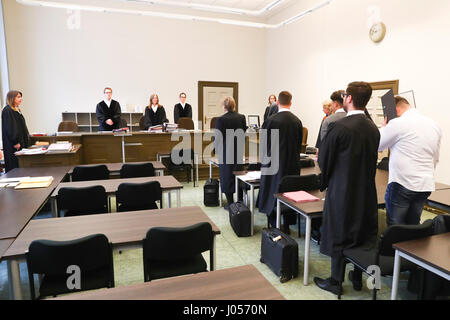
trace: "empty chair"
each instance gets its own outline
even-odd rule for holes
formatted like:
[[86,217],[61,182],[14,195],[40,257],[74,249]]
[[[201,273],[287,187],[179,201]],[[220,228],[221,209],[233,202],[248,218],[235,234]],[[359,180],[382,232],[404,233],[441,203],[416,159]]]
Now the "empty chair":
[[154,167],[152,163],[139,163],[137,164],[129,163],[127,164],[123,164],[120,171],[120,178],[130,178],[147,177],[151,177],[155,176],[155,171]]
[[[195,181],[193,175],[193,169],[194,159],[195,155],[193,149],[175,149],[172,150],[168,167],[169,172],[178,171],[186,171],[188,184],[190,181],[190,177],[189,173],[190,173],[193,181],[195,186]],[[184,157],[186,153],[188,155],[186,161]]]
[[131,211],[158,209],[156,201],[160,201],[160,208],[162,208],[162,190],[159,182],[155,181],[140,183],[123,183],[119,185],[116,195],[117,211],[122,212]]
[[[342,268],[341,285],[344,280],[345,274],[345,267],[346,263],[352,263],[354,266],[354,270],[358,269],[363,272],[372,275],[367,269],[371,266],[380,266],[381,276],[393,276],[395,251],[393,248],[393,244],[401,242],[423,238],[432,235],[433,231],[433,225],[431,220],[427,220],[422,225],[394,225],[387,228],[382,234],[377,245],[363,244],[359,247],[344,250],[343,253],[344,258],[341,267]],[[414,271],[417,267],[417,265],[404,259],[401,263],[401,272],[406,271]],[[355,271],[350,271],[352,275],[353,287],[357,290],[361,288],[359,281],[354,278]],[[375,285],[373,291],[373,300],[376,300],[377,289]],[[339,294],[338,298],[342,297]]]
[[301,153],[306,153],[307,143],[308,133],[308,129],[305,127],[303,127],[302,138],[302,142]]
[[187,118],[183,117],[185,118],[180,118],[178,121],[178,128],[181,129],[190,130],[194,130],[194,123],[192,119],[191,118]]
[[59,123],[58,128],[58,132],[78,132],[79,130],[77,123],[76,123],[72,121],[63,121]]
[[[26,257],[30,287],[31,299],[36,299],[34,283],[34,274],[39,274],[41,278],[37,299],[49,296],[54,296],[67,293],[103,288],[107,287],[110,288],[114,287],[114,277],[113,266],[112,247],[105,235],[101,234],[97,234],[74,240],[66,241],[34,240],[30,245]],[[67,282],[76,285],[76,281],[72,282],[68,279],[76,270],[69,268],[71,266],[75,266],[79,268],[80,279],[79,288],[70,289]]]
[[120,119],[119,128],[126,128],[128,125],[126,119],[122,118]]
[[96,165],[92,166],[78,166],[73,169],[72,177],[72,181],[84,181],[101,180],[105,180],[109,179],[109,175],[110,173],[106,165]]
[[74,216],[92,214],[108,213],[107,196],[104,186],[92,186],[90,187],[85,187],[81,188],[69,187],[62,188],[58,191],[57,202],[58,214],[61,210],[64,212],[64,216]]
[[139,123],[139,127],[141,131],[146,131],[145,126],[145,116],[142,116],[140,119]]
[[146,237],[143,241],[144,277],[145,282],[157,279],[165,278],[189,274],[198,273],[207,271],[207,264],[202,256],[202,252],[210,251],[210,270],[213,262],[213,233],[211,225],[207,221],[183,228],[176,228],[158,227],[152,228],[147,232]]
[[217,117],[213,117],[211,120],[210,125],[210,129],[215,129],[215,124]]

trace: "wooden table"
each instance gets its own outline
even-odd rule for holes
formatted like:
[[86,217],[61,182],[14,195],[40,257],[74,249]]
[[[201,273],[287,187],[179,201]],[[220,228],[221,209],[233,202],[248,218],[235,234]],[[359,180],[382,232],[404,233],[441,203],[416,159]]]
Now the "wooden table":
[[68,152],[48,152],[44,154],[26,155],[17,155],[19,162],[19,168],[36,167],[47,167],[64,166],[68,166],[77,164],[81,162],[82,149],[82,145],[78,144],[75,144],[72,151]]
[[444,234],[436,235],[420,239],[404,242],[394,244],[393,247],[396,251],[395,252],[394,269],[391,300],[397,300],[398,285],[401,263],[401,258],[407,259],[423,268],[440,276],[450,282],[450,232]]
[[[145,162],[134,162],[132,163],[130,162],[126,164],[137,164],[150,163],[154,166],[155,172],[159,172],[159,176],[164,176],[164,170],[167,168],[159,161],[149,161]],[[100,163],[95,165],[106,165],[111,175],[119,175],[121,169],[123,165],[123,163]],[[68,173],[71,176],[75,167],[74,165],[73,167],[71,167]],[[83,167],[84,165],[79,165],[77,166]],[[87,166],[93,166],[91,165],[85,165]]]
[[14,238],[9,238],[11,239],[4,239],[0,240],[0,262],[2,259],[3,255],[7,250],[13,242],[14,240]]
[[448,213],[450,212],[450,189],[441,189],[432,193],[428,199],[428,204],[432,207],[437,207],[440,209],[442,209]]
[[168,193],[168,203],[169,209],[171,206],[171,192],[175,190],[177,197],[177,206],[181,208],[181,190],[184,186],[179,182],[172,176],[158,176],[156,177],[130,178],[122,179],[95,180],[91,181],[70,182],[64,183],[60,183],[52,194],[51,197],[53,204],[54,209],[53,213],[56,218],[58,211],[56,203],[56,198],[60,189],[66,187],[88,187],[100,185],[104,187],[108,196],[114,195],[118,188],[120,184],[125,183],[142,183],[154,181],[158,181],[160,183],[163,193]]
[[170,278],[133,285],[82,293],[68,295],[60,298],[55,298],[58,300],[286,300],[271,283],[252,265],[244,266],[196,274]]
[[[94,234],[105,234],[115,249],[140,248],[148,230],[153,227],[186,227],[201,222],[207,222],[211,224],[215,235],[220,234],[220,230],[199,207],[185,207],[181,208],[150,210],[109,214],[90,215],[60,218],[32,220],[25,228],[5,253],[3,259],[16,262],[10,266],[14,269],[10,284],[12,295],[15,299],[21,299],[19,262],[25,258],[25,254],[32,240],[43,239],[61,241],[66,241],[80,238]],[[213,264],[210,269],[215,270],[215,245],[216,241],[214,236],[213,247]]]

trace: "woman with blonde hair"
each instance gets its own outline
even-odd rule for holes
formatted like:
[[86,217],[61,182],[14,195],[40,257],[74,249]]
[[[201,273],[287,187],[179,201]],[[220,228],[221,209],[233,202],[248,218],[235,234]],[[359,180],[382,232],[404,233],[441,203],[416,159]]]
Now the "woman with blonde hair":
[[167,118],[166,119],[166,114],[165,110],[163,106],[159,104],[159,98],[157,94],[152,94],[150,98],[150,102],[149,106],[146,107],[145,112],[145,130],[148,130],[151,126],[161,125],[166,122],[169,122]]
[[29,134],[24,117],[21,112],[20,107],[23,100],[21,92],[13,90],[8,93],[6,98],[7,104],[2,111],[2,135],[3,147],[5,162],[5,168],[6,172],[19,167],[18,160],[14,153],[29,146]]
[[332,114],[332,101],[330,100],[325,100],[322,104],[322,109],[325,114],[324,118],[322,120],[320,127],[318,136],[315,147],[318,148],[320,147],[320,143],[321,141],[320,137],[320,133],[322,130],[322,125],[326,118]]
[[[272,94],[271,94],[268,99],[268,105],[266,108],[264,115],[264,122],[266,121],[268,117],[274,113],[275,109],[274,109],[277,102],[277,98],[276,95]],[[272,113],[271,111],[272,108]],[[276,111],[278,111],[277,109]]]

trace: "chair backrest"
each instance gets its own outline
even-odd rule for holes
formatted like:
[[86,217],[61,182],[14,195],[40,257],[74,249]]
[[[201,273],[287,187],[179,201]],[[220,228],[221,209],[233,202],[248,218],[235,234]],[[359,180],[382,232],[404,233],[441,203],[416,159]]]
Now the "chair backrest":
[[210,129],[215,129],[215,124],[217,117],[213,117],[211,120],[210,125]]
[[306,175],[302,176],[298,175],[292,175],[283,177],[279,186],[278,192],[281,193],[285,192],[300,191],[300,190],[305,191],[315,190],[319,189],[320,185],[320,176],[315,174]]
[[159,181],[150,181],[152,182],[138,183],[124,183],[120,184],[116,193],[117,209],[119,212],[145,210],[158,209],[158,208],[155,202],[160,201],[162,209],[162,190]]
[[107,237],[102,234],[95,234],[78,239],[67,241],[35,240],[29,246],[26,257],[30,282],[32,298],[34,299],[34,287],[33,274],[39,274],[47,276],[61,276],[63,279],[68,277],[67,271],[68,267],[74,265],[80,268],[82,276],[101,270],[109,274],[109,287],[114,287],[114,279],[113,264],[112,247]]
[[423,224],[417,225],[393,225],[387,228],[382,234],[380,239],[379,248],[379,255],[386,256],[395,256],[395,251],[392,246],[396,243],[412,240],[423,238],[429,236],[433,234],[433,227],[432,220],[426,220]]
[[126,119],[122,118],[120,119],[119,128],[126,128],[128,125]]
[[382,170],[389,171],[389,157],[384,157],[377,166],[378,169]]
[[146,237],[143,241],[144,260],[152,261],[164,261],[185,259],[209,250],[212,250],[213,246],[213,233],[211,225],[205,221],[191,226],[180,228],[156,227],[152,228],[147,232]]
[[129,178],[146,177],[150,177],[155,176],[155,171],[154,167],[152,163],[141,163],[137,164],[129,163],[127,164],[123,164],[120,171],[120,178]]
[[440,234],[450,232],[450,214],[442,214],[444,215],[439,215],[434,218],[433,221],[433,234]]
[[62,210],[66,211],[65,216],[107,213],[108,212],[107,201],[107,196],[105,188],[102,186],[92,186],[90,187],[79,188],[69,187],[62,188],[58,191],[57,200],[57,204],[58,210]]
[[[172,149],[170,157],[170,164],[171,166],[182,165],[186,165],[193,164],[195,155],[194,150],[190,149]],[[179,163],[179,160],[175,162],[176,158],[181,159],[182,163]],[[185,161],[184,157],[186,154],[188,155],[186,161]]]
[[72,181],[84,181],[101,180],[105,180],[109,179],[109,175],[110,173],[106,165],[96,165],[92,166],[78,166],[73,169],[72,177]]
[[303,127],[302,138],[302,146],[301,151],[302,153],[306,153],[307,143],[308,133],[308,129],[305,127]]
[[139,124],[140,130],[145,130],[145,116],[142,116],[139,121]]
[[60,121],[58,128],[58,132],[65,132],[63,131],[72,132],[78,132],[79,130],[77,123],[76,123],[72,121],[62,121],[61,123]]
[[248,171],[261,171],[261,163],[252,163],[248,165],[247,170]]
[[178,123],[178,128],[183,129],[190,130],[194,130],[194,123],[192,119],[191,118],[183,117],[184,118],[179,118]]

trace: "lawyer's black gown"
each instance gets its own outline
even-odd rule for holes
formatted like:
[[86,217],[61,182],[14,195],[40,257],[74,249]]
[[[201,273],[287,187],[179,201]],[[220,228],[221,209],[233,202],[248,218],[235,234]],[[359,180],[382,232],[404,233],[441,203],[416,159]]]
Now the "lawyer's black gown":
[[[233,146],[233,142],[226,139],[226,130],[231,129],[236,130],[240,129],[245,133],[246,129],[247,129],[245,116],[235,112],[227,112],[226,114],[216,119],[215,129],[216,129],[214,140],[214,145],[219,161],[219,168],[221,188],[223,193],[235,193],[235,176],[233,175],[233,171],[238,171],[242,170],[243,164],[243,160],[245,149],[245,136],[244,139],[244,143],[238,147],[238,139],[234,137],[234,149]],[[231,162],[226,161],[227,159],[227,154],[232,152],[234,152],[234,156]],[[220,145],[220,139],[217,138],[218,131],[221,133],[223,138],[223,145]]]
[[6,172],[19,167],[18,159],[13,153],[19,150],[14,148],[14,145],[21,144],[21,149],[29,146],[29,133],[26,124],[25,120],[22,114],[14,110],[8,105],[2,109],[2,134],[3,148],[5,164],[5,168]]
[[[118,129],[120,125],[121,115],[121,108],[119,102],[115,101],[116,100],[112,100],[109,108],[104,101],[102,101],[96,105],[96,114],[99,124],[99,131],[111,131],[114,129]],[[113,121],[113,125],[106,124],[106,122],[109,118]]]
[[[279,169],[275,172],[270,172],[270,175],[264,172],[271,165],[262,163],[262,167],[260,189],[258,199],[258,205],[259,211],[265,213],[270,216],[275,208],[276,202],[274,195],[278,190],[280,184],[283,177],[289,175],[300,175],[300,156],[302,141],[303,130],[302,123],[299,118],[289,111],[283,111],[270,116],[264,123],[262,129],[267,129],[267,141],[261,133],[260,138],[260,158],[262,162],[264,161],[263,152],[266,147],[267,156],[271,157],[271,144],[279,144]],[[271,131],[279,129],[279,142],[271,141]]]
[[166,122],[169,122],[166,117],[166,113],[164,108],[165,107],[162,106],[158,107],[156,112],[153,111],[151,107],[146,107],[145,114],[145,120],[144,124],[145,126],[145,130],[148,130],[151,126],[161,125]]
[[186,103],[184,109],[181,104],[182,103],[179,103],[174,106],[174,119],[175,123],[178,123],[179,118],[191,118],[192,120],[192,107],[191,105]]
[[377,197],[375,181],[376,167],[380,137],[379,131],[373,122],[364,114],[359,114],[346,117],[330,125],[329,131],[320,146],[318,159],[323,178],[321,190],[327,189],[326,198],[324,206],[320,252],[333,258],[339,258],[343,250],[365,244],[371,247],[377,235],[378,226],[377,211]]

